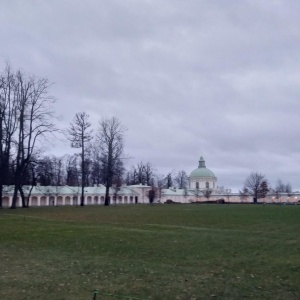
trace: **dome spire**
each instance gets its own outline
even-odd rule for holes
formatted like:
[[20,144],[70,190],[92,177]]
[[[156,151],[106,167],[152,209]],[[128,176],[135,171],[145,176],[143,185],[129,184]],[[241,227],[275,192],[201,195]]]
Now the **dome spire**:
[[198,168],[206,168],[205,163],[205,159],[204,161],[203,156],[201,156],[199,161],[199,165]]

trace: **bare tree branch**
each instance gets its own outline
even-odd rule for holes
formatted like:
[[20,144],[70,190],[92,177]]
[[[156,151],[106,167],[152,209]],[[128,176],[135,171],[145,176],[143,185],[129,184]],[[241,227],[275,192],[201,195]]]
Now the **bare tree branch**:
[[104,169],[106,190],[105,199],[105,204],[106,206],[110,204],[109,195],[109,190],[112,184],[113,178],[117,173],[118,169],[118,165],[122,159],[124,144],[123,138],[126,130],[127,130],[125,126],[121,123],[117,117],[113,117],[111,118],[104,118],[99,121],[99,126],[97,136],[97,140],[99,148],[101,155],[100,159],[103,165]]
[[76,113],[76,114],[72,123],[70,123],[70,127],[68,130],[68,138],[71,142],[71,146],[74,148],[81,148],[81,174],[82,172],[81,181],[81,199],[80,206],[84,206],[84,190],[86,179],[86,170],[85,153],[87,149],[88,144],[92,139],[92,130],[90,129],[91,125],[89,121],[89,115],[84,112]]

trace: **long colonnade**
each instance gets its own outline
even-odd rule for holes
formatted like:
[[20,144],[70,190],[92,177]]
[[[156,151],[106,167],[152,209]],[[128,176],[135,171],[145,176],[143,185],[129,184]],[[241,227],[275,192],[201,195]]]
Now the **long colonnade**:
[[[74,206],[80,204],[80,195],[76,196],[70,195],[63,195],[65,196],[57,195],[46,195],[38,196],[34,195],[29,198],[28,205],[31,206],[69,206],[67,205]],[[119,196],[115,197],[110,195],[109,199],[114,204],[137,204],[139,199],[138,200],[138,196]],[[104,196],[95,196],[97,195],[89,196],[84,196],[84,203],[87,205],[99,205],[104,204],[105,198]],[[10,207],[12,203],[12,196],[4,196],[2,199],[2,203],[3,207]],[[21,207],[22,205],[21,197],[17,197],[16,207]]]

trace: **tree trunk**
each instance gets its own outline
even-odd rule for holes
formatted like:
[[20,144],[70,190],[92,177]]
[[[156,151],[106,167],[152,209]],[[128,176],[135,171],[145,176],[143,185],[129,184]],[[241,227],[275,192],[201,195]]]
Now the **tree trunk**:
[[85,174],[84,157],[84,136],[82,132],[81,137],[82,148],[81,159],[81,166],[82,170],[81,182],[81,197],[80,206],[84,206],[84,194]]
[[18,190],[19,190],[22,202],[22,207],[24,208],[28,208],[28,204],[25,197],[23,190],[21,185],[19,185]]
[[[2,206],[3,189],[3,185],[1,181],[0,186],[0,209],[4,208]],[[1,169],[0,171],[1,173]],[[1,174],[0,176],[2,176]]]
[[[14,186],[14,191],[11,208],[14,209],[16,208],[16,203],[18,195],[18,191],[20,191],[21,192],[21,184],[22,180],[21,179],[22,175],[21,168],[16,167],[15,176],[14,181],[15,179]],[[21,193],[22,200],[22,207],[27,207],[23,205],[26,203],[25,202],[25,198],[24,200]],[[23,190],[22,192],[23,193]],[[24,194],[23,195],[24,197]]]
[[[1,142],[0,149],[0,209],[2,208],[3,184],[3,166],[3,159],[4,161],[3,154],[2,141],[3,141],[2,124],[2,118],[1,116],[0,118],[0,144]],[[0,115],[2,116],[2,114]]]
[[110,204],[109,193],[109,184],[107,184],[106,187],[105,197],[105,201],[104,205],[107,206],[111,205]]
[[15,183],[13,197],[11,207],[9,208],[13,209],[16,209],[16,203],[18,195],[18,188],[16,184]]

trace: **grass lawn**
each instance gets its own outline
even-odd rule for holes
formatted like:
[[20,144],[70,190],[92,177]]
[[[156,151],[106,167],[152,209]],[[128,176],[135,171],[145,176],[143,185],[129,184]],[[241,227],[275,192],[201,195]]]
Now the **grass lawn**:
[[300,206],[246,205],[137,205],[102,207],[104,206],[31,208],[14,210],[0,209],[0,299],[6,300],[59,299],[92,299],[94,289],[100,289],[96,299],[131,299],[109,296],[109,294],[129,296],[139,299],[293,299],[300,300]]

